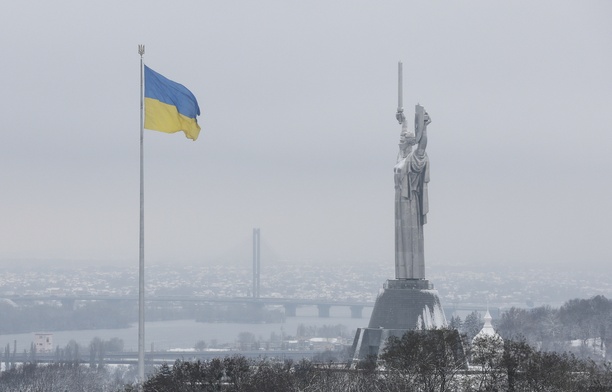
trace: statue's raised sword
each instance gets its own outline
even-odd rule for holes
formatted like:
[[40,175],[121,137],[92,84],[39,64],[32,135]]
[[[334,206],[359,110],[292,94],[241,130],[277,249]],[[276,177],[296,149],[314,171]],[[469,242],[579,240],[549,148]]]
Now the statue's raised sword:
[[407,127],[406,120],[405,116],[403,112],[403,68],[402,70],[403,65],[401,61],[398,64],[398,106],[396,116],[396,118],[402,126],[402,132],[407,131]]

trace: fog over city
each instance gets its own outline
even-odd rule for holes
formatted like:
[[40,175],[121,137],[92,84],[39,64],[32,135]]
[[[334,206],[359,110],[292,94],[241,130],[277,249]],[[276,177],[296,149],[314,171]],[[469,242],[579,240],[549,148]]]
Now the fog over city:
[[20,390],[156,391],[201,388],[228,391],[371,391],[612,390],[612,153],[612,3],[608,1],[383,1],[105,1],[35,0],[5,3],[0,14],[0,105],[3,121],[0,148],[0,392]]
[[397,61],[404,63],[404,108],[410,119],[418,102],[426,108],[432,119],[427,150],[431,163],[430,210],[425,231],[426,265],[463,264],[581,266],[602,266],[611,262],[612,168],[612,42],[612,3],[601,1],[428,2],[420,1],[249,2],[153,1],[58,2],[13,2],[0,13],[0,76],[3,131],[0,135],[0,264],[61,261],[134,264],[138,261],[139,101],[140,78],[137,44],[146,44],[145,64],[190,89],[200,102],[202,132],[195,143],[181,135],[145,131],[145,254],[148,263],[210,263],[248,259],[251,228],[258,227],[275,260],[296,263],[377,263],[392,271],[394,254],[393,169],[396,160],[400,128],[394,116],[397,106]]

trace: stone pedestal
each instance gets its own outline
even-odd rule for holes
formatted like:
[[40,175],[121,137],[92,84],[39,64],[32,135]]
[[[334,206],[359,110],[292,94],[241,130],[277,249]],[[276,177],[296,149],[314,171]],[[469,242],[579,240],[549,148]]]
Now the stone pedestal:
[[377,297],[368,328],[361,328],[357,330],[353,345],[353,365],[371,355],[379,355],[384,348],[385,341],[391,336],[400,337],[409,330],[422,330],[446,327],[446,319],[437,292],[429,281],[424,279],[397,279],[387,281]]

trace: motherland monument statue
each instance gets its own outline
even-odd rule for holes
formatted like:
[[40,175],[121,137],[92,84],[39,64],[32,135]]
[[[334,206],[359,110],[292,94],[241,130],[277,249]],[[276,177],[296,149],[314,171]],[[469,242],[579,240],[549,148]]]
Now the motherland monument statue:
[[[427,126],[431,121],[427,113],[422,106],[416,104],[415,113],[415,133],[408,132],[403,109],[399,108],[396,116],[402,127],[399,145],[400,150],[398,154],[397,163],[394,168],[395,194],[395,274],[396,279],[425,279],[423,225],[426,223],[428,208],[429,159],[425,151],[427,143]],[[416,145],[415,151],[411,149]]]
[[369,356],[382,353],[386,340],[391,336],[400,337],[409,330],[426,330],[446,327],[446,320],[437,292],[429,281],[425,279],[424,240],[423,229],[429,211],[428,194],[429,172],[429,159],[426,152],[428,140],[427,129],[432,120],[423,107],[417,103],[415,110],[414,132],[408,131],[408,122],[404,114],[402,102],[402,62],[398,66],[398,106],[396,118],[401,125],[398,156],[394,169],[395,197],[395,279],[387,280],[378,294],[368,327],[358,329],[353,344],[353,365]]

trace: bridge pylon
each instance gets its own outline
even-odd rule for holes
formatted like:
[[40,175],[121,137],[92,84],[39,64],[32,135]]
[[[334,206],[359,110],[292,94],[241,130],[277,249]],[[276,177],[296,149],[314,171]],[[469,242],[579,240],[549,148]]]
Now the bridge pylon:
[[319,304],[318,306],[317,304],[318,310],[318,316],[321,318],[329,318],[330,316],[330,311],[331,305],[325,304]]
[[352,305],[351,307],[350,305],[351,314],[351,318],[358,319],[362,318],[362,311],[364,307],[363,305]]

